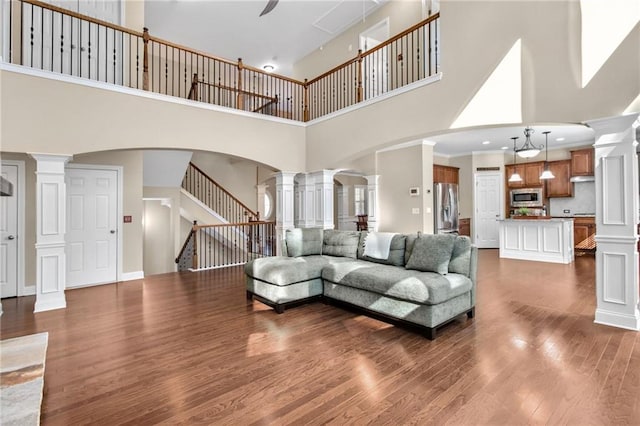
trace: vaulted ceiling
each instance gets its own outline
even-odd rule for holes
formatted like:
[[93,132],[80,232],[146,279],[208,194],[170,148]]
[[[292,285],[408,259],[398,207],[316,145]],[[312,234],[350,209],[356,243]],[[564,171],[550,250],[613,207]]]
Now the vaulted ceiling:
[[150,1],[145,3],[145,23],[153,35],[234,61],[241,57],[244,63],[258,67],[268,64],[276,65],[275,73],[290,75],[294,63],[338,35],[346,29],[384,4],[388,0],[279,0],[272,11],[263,16],[259,16],[268,4],[268,0],[213,0],[205,1],[184,0]]

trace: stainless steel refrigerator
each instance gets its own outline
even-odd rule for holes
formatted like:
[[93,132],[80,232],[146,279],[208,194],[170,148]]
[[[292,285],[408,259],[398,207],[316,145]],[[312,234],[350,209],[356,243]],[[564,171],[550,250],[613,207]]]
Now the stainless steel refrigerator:
[[434,185],[434,212],[435,222],[434,233],[457,233],[459,229],[458,224],[459,209],[458,184],[440,183]]

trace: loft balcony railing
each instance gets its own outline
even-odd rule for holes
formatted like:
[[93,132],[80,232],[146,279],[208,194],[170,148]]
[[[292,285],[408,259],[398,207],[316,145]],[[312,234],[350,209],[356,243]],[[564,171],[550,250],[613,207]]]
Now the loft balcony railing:
[[10,63],[34,68],[222,106],[231,108],[300,121],[309,121],[389,92],[435,74],[439,71],[439,14],[435,14],[383,43],[365,52],[359,51],[356,57],[311,80],[301,81],[271,73],[243,64],[241,59],[234,62],[154,37],[146,28],[140,32],[86,16],[36,0],[8,0],[8,11],[2,24],[8,28],[8,35],[2,48]]

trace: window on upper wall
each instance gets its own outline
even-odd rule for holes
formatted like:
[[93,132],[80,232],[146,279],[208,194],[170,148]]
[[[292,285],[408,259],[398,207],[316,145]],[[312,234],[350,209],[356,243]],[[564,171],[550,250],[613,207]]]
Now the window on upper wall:
[[354,207],[355,215],[362,215],[366,214],[366,201],[365,197],[366,191],[366,186],[362,185],[354,185]]
[[272,198],[270,193],[269,192],[265,192],[264,197],[264,211],[263,220],[265,220],[271,216],[272,212]]

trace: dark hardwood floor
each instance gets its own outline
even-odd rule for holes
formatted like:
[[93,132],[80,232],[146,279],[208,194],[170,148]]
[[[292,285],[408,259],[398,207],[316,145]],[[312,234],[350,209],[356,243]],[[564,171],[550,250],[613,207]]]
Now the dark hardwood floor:
[[32,314],[34,297],[3,300],[2,339],[43,331],[49,332],[42,420],[43,425],[113,424],[319,424],[323,423],[424,424],[640,424],[640,333],[593,324],[595,300],[595,263],[593,257],[581,256],[571,266],[498,259],[497,250],[480,250],[476,317],[469,321],[464,315],[441,330],[434,342],[403,329],[321,303],[294,308],[280,315],[258,302],[246,302],[242,268],[201,272],[158,275],[137,281],[66,291],[68,309]]

